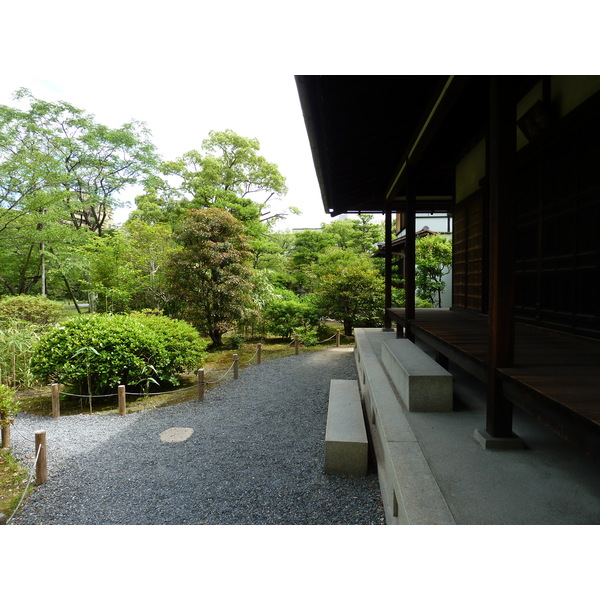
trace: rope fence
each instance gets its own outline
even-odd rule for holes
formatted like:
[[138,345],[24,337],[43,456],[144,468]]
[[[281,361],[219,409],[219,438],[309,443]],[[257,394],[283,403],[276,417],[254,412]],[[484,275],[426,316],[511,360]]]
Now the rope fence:
[[[52,412],[52,417],[57,419],[60,415],[60,396],[90,399],[90,412],[92,408],[91,402],[93,399],[118,397],[118,413],[123,416],[127,414],[126,401],[127,396],[147,397],[152,396],[162,396],[198,388],[197,399],[203,402],[207,386],[221,383],[233,370],[233,378],[237,379],[239,375],[239,367],[240,363],[238,354],[233,354],[233,361],[221,376],[213,380],[206,380],[205,368],[200,368],[197,373],[197,385],[177,389],[169,392],[127,392],[125,385],[119,385],[116,393],[98,395],[82,394],[77,394],[60,391],[60,385],[56,383],[51,384]],[[5,515],[0,512],[0,525],[8,524],[17,512],[21,505],[33,478],[35,475],[35,485],[43,485],[47,479],[46,431],[36,431],[35,436],[35,458],[23,493],[11,516],[7,519]],[[248,360],[241,364],[248,367],[251,363],[261,364],[265,350],[259,342],[254,353]],[[10,444],[10,434],[11,426],[2,427],[2,447],[7,448]],[[294,352],[298,356],[300,343],[297,334],[293,340],[285,347],[294,346]],[[336,338],[336,346],[340,347],[340,329],[335,334],[325,340],[316,343],[324,343]],[[29,442],[34,441],[22,434],[13,423],[12,428],[16,433]],[[279,353],[283,350],[272,350]]]
[[[207,386],[214,386],[226,379],[233,371],[233,379],[238,379],[240,362],[238,354],[233,354],[233,361],[226,369],[217,371],[225,371],[214,379],[207,379],[205,369],[199,369],[198,374],[198,383],[195,385],[170,391],[152,392],[139,392],[127,391],[124,385],[119,385],[116,393],[100,394],[78,394],[60,391],[60,383],[51,383],[51,394],[52,406],[51,413],[53,418],[60,418],[60,397],[87,399],[90,403],[90,414],[92,410],[92,401],[98,399],[112,398],[117,397],[118,401],[118,411],[120,415],[127,415],[126,402],[126,397],[140,397],[165,396],[198,388],[198,398],[203,399]],[[244,366],[252,364],[261,364],[265,352],[271,352],[259,342],[254,352],[250,358],[240,363]],[[275,353],[280,353],[293,345],[295,355],[299,355],[300,347],[299,335],[295,335],[293,339],[285,346],[284,350],[278,349],[271,351]],[[315,343],[322,344],[336,339],[336,346],[340,348],[342,335],[339,329],[330,337]],[[211,374],[215,373],[216,369],[210,369]],[[343,336],[349,338],[351,336]]]
[[4,514],[0,513],[0,525],[8,525],[19,509],[30,486],[33,478],[35,475],[35,485],[41,485],[47,482],[46,431],[35,431],[35,458],[32,466],[30,470],[29,476],[20,499],[8,520]]

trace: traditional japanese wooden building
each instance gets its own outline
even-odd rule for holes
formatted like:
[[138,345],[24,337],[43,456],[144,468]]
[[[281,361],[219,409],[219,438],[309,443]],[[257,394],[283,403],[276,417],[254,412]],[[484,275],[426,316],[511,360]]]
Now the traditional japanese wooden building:
[[[332,215],[357,212],[385,213],[387,222],[385,330],[397,325],[397,334],[427,345],[438,354],[439,362],[456,364],[487,385],[486,423],[482,423],[480,443],[484,446],[515,442],[511,419],[515,405],[593,457],[600,458],[600,202],[600,76],[296,76],[296,80],[325,210]],[[451,310],[414,309],[414,267],[415,213],[444,212],[453,216],[453,299]],[[392,222],[399,214],[406,228],[405,253],[406,307],[391,306]]]

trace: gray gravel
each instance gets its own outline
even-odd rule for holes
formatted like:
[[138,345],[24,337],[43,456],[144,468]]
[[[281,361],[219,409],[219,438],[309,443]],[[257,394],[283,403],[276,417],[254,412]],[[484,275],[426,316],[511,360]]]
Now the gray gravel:
[[[203,403],[195,401],[169,407],[141,412],[126,416],[88,415],[54,418],[19,415],[12,430],[13,454],[32,463],[35,430],[46,430],[48,453],[48,481],[33,492],[9,524],[214,524],[384,524],[384,516],[377,477],[373,471],[365,478],[326,475],[323,470],[324,448],[329,382],[330,378],[353,379],[357,377],[353,353],[343,348],[276,359],[242,370],[238,380],[229,381],[208,392]],[[192,428],[195,432],[184,442],[161,442],[160,433],[172,427]]]

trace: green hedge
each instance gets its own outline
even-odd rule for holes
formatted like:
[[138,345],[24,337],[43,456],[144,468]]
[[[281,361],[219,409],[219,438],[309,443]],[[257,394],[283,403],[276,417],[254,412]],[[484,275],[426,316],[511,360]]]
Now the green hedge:
[[44,325],[58,322],[62,312],[62,305],[58,303],[41,296],[35,296],[19,295],[17,296],[8,296],[0,299],[0,321],[11,322],[17,320],[27,321],[36,325]]
[[113,392],[119,384],[147,390],[152,383],[160,387],[166,384],[177,385],[179,375],[200,368],[204,362],[207,343],[192,326],[184,322],[162,316],[138,314],[122,315],[92,314],[79,316],[50,331],[36,345],[31,361],[31,369],[34,375],[49,383],[54,382],[63,384],[83,393],[101,394]]

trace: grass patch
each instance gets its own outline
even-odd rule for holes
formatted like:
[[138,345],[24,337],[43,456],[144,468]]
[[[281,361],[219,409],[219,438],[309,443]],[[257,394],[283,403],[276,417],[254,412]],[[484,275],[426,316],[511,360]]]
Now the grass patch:
[[18,505],[26,486],[29,474],[22,464],[13,457],[10,449],[0,449],[0,513],[4,513],[6,519],[10,518]]

